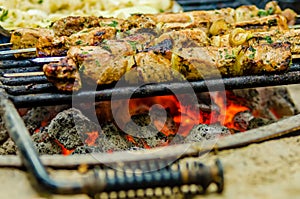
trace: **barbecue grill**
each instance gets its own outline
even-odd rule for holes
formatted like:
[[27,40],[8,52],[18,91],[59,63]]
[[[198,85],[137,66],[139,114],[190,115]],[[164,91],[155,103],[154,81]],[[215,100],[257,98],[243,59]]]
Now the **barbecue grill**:
[[17,60],[9,58],[0,62],[1,72],[1,83],[0,87],[4,89],[7,93],[9,98],[14,104],[18,108],[33,107],[37,106],[54,105],[71,104],[74,96],[79,100],[94,99],[98,101],[110,100],[112,95],[116,94],[120,99],[128,96],[128,94],[134,93],[132,98],[140,98],[152,96],[172,95],[172,91],[178,93],[184,93],[188,88],[192,87],[196,93],[208,91],[217,91],[227,89],[229,90],[238,89],[260,87],[281,85],[296,84],[300,82],[300,63],[296,59],[289,70],[284,73],[276,74],[265,74],[234,77],[230,77],[219,79],[209,79],[187,83],[177,82],[170,83],[150,84],[137,88],[134,86],[130,86],[114,88],[114,85],[100,87],[96,90],[83,90],[76,93],[63,93],[58,91],[47,79],[42,73],[41,64],[40,66],[32,63],[28,59],[24,60]]
[[[194,162],[184,168],[177,167],[174,171],[169,167],[148,175],[144,175],[140,178],[135,176],[126,178],[124,173],[111,179],[107,174],[100,171],[94,171],[93,175],[88,177],[93,179],[84,181],[77,183],[67,183],[55,182],[49,177],[34,148],[28,132],[17,112],[16,108],[26,108],[53,105],[71,104],[73,98],[85,100],[94,98],[96,102],[110,100],[113,94],[117,94],[120,99],[127,97],[129,93],[134,93],[131,98],[140,98],[154,96],[170,95],[175,91],[178,93],[185,93],[186,89],[192,87],[196,93],[208,91],[217,91],[226,89],[230,90],[237,89],[294,84],[298,84],[300,80],[300,62],[295,60],[289,70],[283,73],[262,74],[236,77],[227,77],[220,79],[208,79],[186,83],[176,82],[144,85],[138,88],[134,86],[125,86],[121,88],[116,88],[112,85],[98,87],[97,90],[84,90],[74,93],[63,93],[57,90],[47,79],[42,73],[42,64],[33,63],[31,59],[16,59],[11,55],[1,55],[0,60],[0,83],[1,109],[7,124],[11,136],[16,143],[23,158],[23,162],[28,170],[45,188],[54,193],[95,193],[103,191],[114,191],[120,188],[129,189],[133,186],[137,188],[143,188],[161,186],[168,184],[176,186],[184,184],[191,184],[195,183],[202,186],[204,192],[210,183],[217,183],[219,193],[223,190],[223,172],[221,164],[218,160],[215,167],[218,172],[213,175],[209,172],[210,168],[197,162]],[[205,2],[203,1],[179,1],[177,2],[182,5],[184,10],[213,9],[223,7],[237,7],[243,4],[249,4],[249,2],[238,2],[226,0]],[[155,168],[160,160],[158,158],[155,163],[146,164]],[[142,168],[146,165],[140,165],[136,162],[133,168]],[[186,173],[189,177],[187,181],[181,180]],[[104,179],[108,184],[103,183]],[[224,148],[229,147],[225,144]],[[193,170],[189,171],[192,166]]]

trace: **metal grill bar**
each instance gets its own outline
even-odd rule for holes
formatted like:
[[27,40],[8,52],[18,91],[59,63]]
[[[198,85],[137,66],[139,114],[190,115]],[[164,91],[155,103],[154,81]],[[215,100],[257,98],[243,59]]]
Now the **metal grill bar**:
[[[25,92],[23,86],[12,89],[6,89],[11,94],[9,98],[12,100],[16,107],[33,107],[37,106],[66,104],[72,103],[72,99],[92,102],[91,100],[99,101],[110,100],[112,95],[117,95],[120,99],[128,97],[128,93],[134,93],[133,98],[141,98],[143,97],[169,95],[174,93],[171,92],[184,93],[186,89],[192,87],[197,92],[203,92],[208,91],[208,87],[212,91],[217,91],[225,89],[238,89],[258,87],[269,86],[296,84],[300,82],[300,71],[292,71],[282,74],[248,76],[231,78],[215,79],[186,83],[176,82],[178,83],[169,83],[150,85],[145,85],[139,88],[134,87],[110,88],[97,91],[82,91],[78,93],[69,94],[63,93],[48,93],[50,90],[56,91],[50,84],[46,84],[34,86],[25,89]],[[46,90],[47,93],[41,93]],[[35,96],[31,94],[36,93]]]
[[[236,89],[270,86],[293,84],[296,84],[300,82],[300,61],[296,62],[291,66],[290,71],[284,73],[278,74],[254,75],[248,76],[221,78],[223,79],[211,79],[187,83],[181,82],[163,83],[159,84],[145,85],[143,87],[137,88],[131,85],[125,86],[121,88],[114,88],[114,85],[102,86],[95,91],[91,90],[83,90],[77,93],[64,93],[60,92],[50,83],[44,75],[30,76],[26,76],[25,74],[29,72],[37,72],[41,71],[41,66],[37,66],[29,61],[27,60],[5,60],[0,63],[0,80],[2,84],[0,87],[4,88],[9,95],[9,97],[15,105],[17,107],[32,107],[50,105],[55,105],[68,104],[72,103],[72,99],[90,101],[88,102],[110,100],[113,95],[121,99],[124,98],[128,98],[128,94],[133,93],[133,98],[144,98],[142,97],[169,95],[175,93],[184,93],[187,89],[192,87],[195,92],[216,91],[227,89],[231,90]],[[8,77],[16,74],[23,74],[24,72],[24,77]]]

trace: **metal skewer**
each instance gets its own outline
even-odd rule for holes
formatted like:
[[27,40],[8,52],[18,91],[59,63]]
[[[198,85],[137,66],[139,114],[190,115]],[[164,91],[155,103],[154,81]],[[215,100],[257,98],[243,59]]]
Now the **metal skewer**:
[[13,45],[12,43],[2,43],[1,45],[0,43],[0,47],[9,47]]
[[27,72],[15,73],[11,73],[3,74],[3,77],[9,78],[18,77],[33,76],[37,76],[44,75],[44,72],[40,71],[35,71],[37,72]]
[[20,49],[10,50],[0,51],[0,55],[4,55],[13,54],[23,53],[36,52],[36,48],[28,48],[24,49]]

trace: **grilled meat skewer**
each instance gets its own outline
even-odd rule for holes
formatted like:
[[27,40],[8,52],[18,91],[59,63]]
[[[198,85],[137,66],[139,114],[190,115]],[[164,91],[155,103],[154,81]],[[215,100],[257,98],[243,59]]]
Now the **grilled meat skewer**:
[[225,8],[218,10],[200,11],[196,11],[180,13],[169,13],[141,15],[134,15],[126,20],[114,18],[107,18],[91,16],[83,17],[78,17],[72,16],[61,19],[53,23],[51,29],[33,30],[35,29],[27,29],[16,30],[13,37],[11,39],[12,49],[31,48],[35,45],[39,37],[48,36],[69,36],[85,29],[101,27],[111,27],[116,28],[117,31],[124,32],[131,30],[148,28],[152,29],[159,34],[173,30],[192,28],[199,28],[211,35],[225,34],[233,28],[238,27],[255,31],[267,31],[271,29],[287,29],[290,21],[295,20],[297,14],[289,9],[282,12],[276,2],[271,2],[266,5],[265,10],[261,10],[254,6],[242,6],[236,9],[229,8]]
[[51,63],[43,65],[43,70],[48,79],[60,90],[65,91],[75,91],[80,89],[82,85],[82,81],[89,83],[101,85],[115,82],[119,80],[124,76],[126,83],[143,83],[162,82],[186,79],[189,80],[198,80],[204,78],[209,78],[221,76],[234,76],[267,72],[282,71],[287,69],[291,61],[291,44],[287,42],[281,43],[264,44],[246,47],[216,47],[212,46],[204,47],[200,47],[180,48],[173,51],[171,45],[169,51],[165,49],[161,53],[152,51],[136,53],[130,44],[123,41],[115,42],[115,46],[112,42],[109,49],[98,46],[71,47],[68,52],[68,56],[57,63]]
[[[98,45],[105,39],[110,39],[119,38],[127,40],[137,44],[137,48],[141,51],[151,41],[160,34],[156,27],[156,29],[146,28],[133,29],[129,31],[118,33],[116,27],[105,26],[101,27],[91,28],[75,33],[68,37],[66,36],[56,37],[52,31],[46,31],[41,37],[34,34],[33,41],[36,42],[36,52],[37,56],[61,56],[65,55],[70,46],[81,45]],[[220,34],[227,33],[235,27],[235,26],[247,28],[251,32],[259,31],[280,30],[287,30],[288,28],[285,20],[280,15],[273,15],[271,16],[264,17],[259,20],[254,19],[246,22],[240,22],[232,25],[231,27],[222,20],[220,21],[215,21],[210,28],[210,34]],[[200,41],[204,41],[200,46],[206,45],[209,35],[201,28],[194,28],[193,30],[189,29],[181,29],[175,32],[176,35],[179,32],[190,35],[192,37],[191,41],[196,39],[200,45]],[[25,46],[31,47],[33,45],[28,43],[28,38],[32,38],[32,30],[29,31],[29,34],[25,34],[17,30],[13,34],[11,42],[14,43],[13,49]],[[162,38],[170,32],[170,35],[174,34],[173,30],[168,32],[162,33]],[[200,35],[196,37],[192,35],[198,34]],[[16,56],[24,56],[23,54]],[[31,57],[34,54],[30,54]],[[24,43],[22,38],[24,38]]]
[[238,28],[233,30],[230,34],[219,36],[214,36],[210,38],[211,43],[211,46],[221,47],[225,47],[232,46],[232,47],[240,45],[254,45],[267,44],[271,44],[275,42],[279,43],[288,41],[291,45],[291,52],[294,54],[299,54],[300,52],[300,30],[293,30],[293,29],[286,31],[282,31],[276,30],[265,32],[251,32],[243,30],[243,29]]

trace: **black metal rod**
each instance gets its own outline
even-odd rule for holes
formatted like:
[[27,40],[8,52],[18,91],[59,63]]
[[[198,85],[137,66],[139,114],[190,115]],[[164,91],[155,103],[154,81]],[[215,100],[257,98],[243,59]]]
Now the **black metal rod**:
[[36,83],[34,84],[43,83],[50,83],[44,75],[39,75],[41,76],[36,76],[22,77],[18,77],[10,78],[0,77],[0,80],[3,85],[15,86],[22,85],[31,84]]
[[[147,85],[137,88],[134,86],[127,86],[115,88],[109,88],[97,91],[82,91],[75,93],[43,93],[32,95],[20,95],[16,96],[12,95],[10,97],[16,107],[32,107],[48,105],[53,105],[70,104],[75,97],[77,102],[81,100],[84,102],[89,101],[89,102],[110,100],[113,94],[116,94],[119,99],[127,98],[129,93],[134,93],[131,98],[140,98],[154,96],[160,96],[173,94],[172,91],[178,93],[185,93],[188,88],[192,87],[196,93],[211,91],[222,91],[224,88],[229,90],[270,86],[296,84],[300,83],[300,71],[296,70],[297,71],[291,71],[281,74],[257,75],[246,76],[217,79],[210,79],[203,81],[190,82],[190,83],[183,82],[166,83]],[[53,89],[49,84],[49,90]],[[43,90],[47,90],[47,87],[43,87]]]

